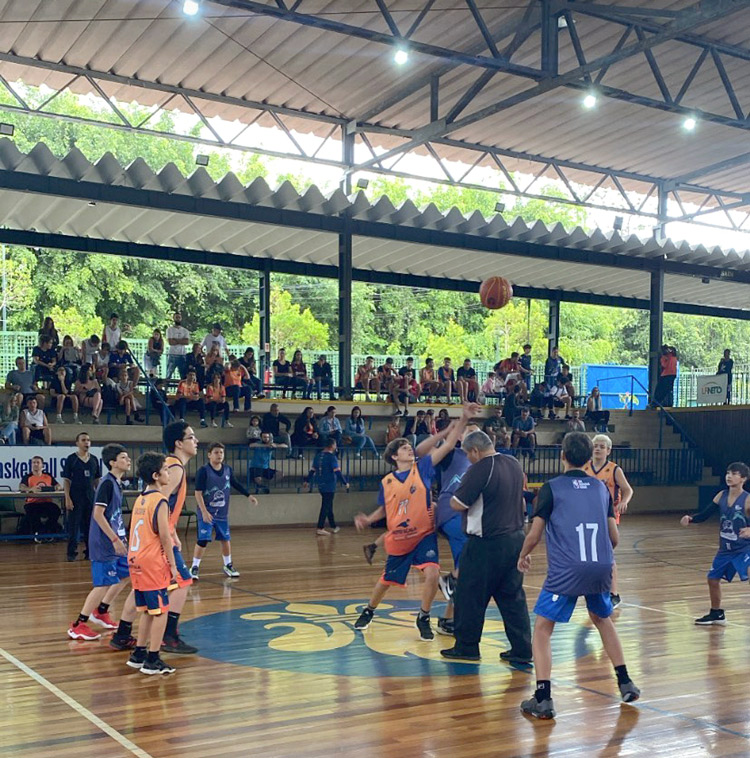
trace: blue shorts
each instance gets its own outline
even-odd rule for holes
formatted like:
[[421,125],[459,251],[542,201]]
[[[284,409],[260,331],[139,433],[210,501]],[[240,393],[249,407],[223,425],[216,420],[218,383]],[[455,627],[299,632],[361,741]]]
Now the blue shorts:
[[210,542],[212,538],[212,532],[216,534],[216,539],[220,541],[230,541],[230,531],[229,524],[227,519],[216,519],[210,524],[205,522],[198,515],[197,522],[197,540]]
[[161,589],[157,590],[134,590],[134,597],[137,611],[146,611],[151,615],[159,615],[168,611],[169,607],[169,603],[168,594],[166,589]]
[[385,566],[384,572],[380,580],[384,585],[405,585],[407,576],[412,566],[422,570],[431,564],[439,567],[437,538],[434,533],[423,538],[411,552],[399,556],[388,555]]
[[129,573],[127,557],[119,556],[109,561],[91,561],[91,568],[93,584],[94,587],[110,586],[118,584],[121,580],[129,578]]
[[[177,582],[177,586],[180,587],[190,586],[192,583],[192,577],[189,568],[185,562],[180,550],[175,546],[173,546],[173,551],[178,577]],[[174,587],[170,586],[170,590]]]
[[464,532],[462,526],[462,514],[457,512],[454,516],[440,526],[438,531],[444,535],[448,540],[454,563],[455,568],[458,568],[459,560],[464,546],[468,538]]
[[741,581],[748,581],[748,568],[750,564],[750,551],[743,550],[734,552],[722,551],[717,552],[711,567],[707,575],[707,578],[717,580],[724,579],[730,583],[737,574]]
[[[579,596],[558,595],[542,588],[534,609],[534,613],[555,622],[569,622],[576,605]],[[584,596],[588,611],[601,618],[607,618],[614,612],[609,592],[593,594]]]

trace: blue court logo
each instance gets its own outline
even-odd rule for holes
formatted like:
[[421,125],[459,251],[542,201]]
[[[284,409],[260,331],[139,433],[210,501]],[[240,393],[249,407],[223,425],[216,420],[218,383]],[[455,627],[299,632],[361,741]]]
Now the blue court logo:
[[[437,635],[433,641],[420,641],[415,625],[417,606],[414,601],[396,600],[381,603],[369,628],[363,632],[354,629],[354,624],[366,603],[362,600],[326,600],[319,601],[279,603],[232,610],[208,615],[185,622],[181,627],[186,638],[199,647],[202,656],[221,662],[265,669],[346,676],[398,677],[421,676],[450,676],[507,670],[507,666],[499,661],[499,653],[509,647],[499,615],[495,609],[488,610],[481,646],[482,663],[448,662],[440,656],[440,649],[453,646],[453,637]],[[587,628],[568,625],[573,635],[560,634],[554,641],[556,661],[590,654]],[[442,607],[433,610],[433,626]]]

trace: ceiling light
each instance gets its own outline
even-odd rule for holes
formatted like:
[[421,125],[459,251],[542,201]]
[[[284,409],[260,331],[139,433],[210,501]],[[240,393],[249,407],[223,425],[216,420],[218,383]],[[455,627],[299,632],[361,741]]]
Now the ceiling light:
[[194,16],[199,13],[200,7],[200,0],[184,0],[182,8],[183,13],[188,16]]
[[588,109],[592,109],[596,106],[597,102],[597,98],[595,94],[589,93],[584,97],[583,102],[583,106]]
[[0,123],[0,135],[9,136],[13,136],[15,128],[14,125],[5,123]]
[[398,65],[403,65],[407,63],[409,58],[408,52],[404,47],[400,47],[395,50],[394,56],[394,62]]
[[208,155],[198,154],[196,157],[196,165],[205,167],[209,165],[209,161],[210,159]]
[[365,178],[359,178],[357,181],[356,185],[358,189],[365,190],[368,188],[369,184],[369,180]]
[[697,120],[693,117],[688,117],[683,121],[683,126],[684,130],[689,131],[689,132],[694,131],[697,125]]

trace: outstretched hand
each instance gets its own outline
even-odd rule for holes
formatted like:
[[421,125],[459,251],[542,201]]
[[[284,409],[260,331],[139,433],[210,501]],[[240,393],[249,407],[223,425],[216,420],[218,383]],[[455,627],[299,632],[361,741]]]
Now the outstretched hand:
[[462,415],[466,419],[472,418],[480,414],[482,410],[482,406],[477,403],[473,402],[471,403],[464,403]]
[[369,521],[364,513],[357,513],[354,518],[354,523],[357,531],[362,531],[369,525]]

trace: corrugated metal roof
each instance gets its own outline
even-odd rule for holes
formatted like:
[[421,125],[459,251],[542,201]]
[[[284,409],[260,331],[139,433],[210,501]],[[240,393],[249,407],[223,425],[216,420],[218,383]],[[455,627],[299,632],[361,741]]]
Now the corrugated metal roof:
[[[238,220],[235,205],[298,211],[323,219],[350,213],[353,220],[388,225],[388,233],[382,237],[355,236],[353,247],[353,266],[363,270],[411,274],[478,283],[489,275],[502,274],[518,286],[649,299],[649,272],[506,254],[470,249],[487,239],[534,243],[556,249],[582,249],[629,259],[635,257],[708,265],[729,271],[750,271],[750,252],[663,242],[596,230],[590,235],[580,228],[566,229],[559,223],[549,228],[539,221],[529,226],[520,218],[508,222],[499,215],[487,220],[477,212],[467,218],[454,208],[443,215],[433,204],[419,210],[410,200],[396,208],[387,197],[371,204],[361,192],[350,200],[339,190],[326,197],[315,186],[300,195],[287,181],[274,191],[261,177],[244,187],[232,173],[215,183],[202,167],[186,178],[171,163],[155,174],[141,159],[124,168],[109,153],[92,165],[76,148],[60,161],[42,143],[25,155],[8,139],[0,139],[0,178],[5,189],[0,190],[0,225],[6,228],[236,255],[334,266],[338,265],[338,235],[319,222],[316,229]],[[750,310],[749,285],[715,279],[704,285],[700,278],[668,275],[665,282],[666,301]],[[21,181],[9,182],[7,176],[68,179],[87,189],[73,197],[54,194],[54,190],[29,191]],[[167,210],[167,199],[176,196],[224,201],[226,210],[208,215]],[[456,232],[465,236],[463,249],[402,240],[414,228],[430,231]],[[102,201],[96,187],[144,189],[137,200],[119,203]]]

